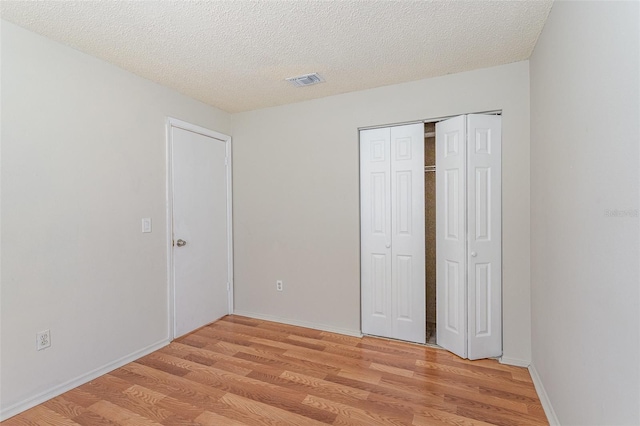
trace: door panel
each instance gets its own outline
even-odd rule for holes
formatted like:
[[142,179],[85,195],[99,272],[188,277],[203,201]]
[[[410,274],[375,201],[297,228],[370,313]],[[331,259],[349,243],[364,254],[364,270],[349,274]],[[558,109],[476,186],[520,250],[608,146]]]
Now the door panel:
[[424,343],[426,336],[424,222],[424,133],[422,124],[360,131],[361,224],[362,333]]
[[467,356],[467,328],[466,250],[466,172],[465,161],[466,125],[464,115],[436,123],[436,257],[437,261],[436,276],[437,344],[463,358]]
[[173,231],[174,241],[183,240],[187,243],[183,246],[173,245],[174,278],[174,337],[178,337],[216,320],[228,313],[228,242],[227,201],[226,142],[176,127],[171,127],[172,176],[173,188]]
[[468,246],[469,320],[468,359],[476,359],[501,356],[502,352],[501,273],[501,117],[493,115],[467,115],[468,143],[468,164],[469,186],[468,201],[469,215],[468,219],[469,235]]
[[391,264],[391,191],[390,163],[391,149],[390,132],[388,128],[360,131],[360,150],[361,154],[360,165],[361,197],[361,287],[362,333],[392,337]]
[[424,125],[419,123],[410,125],[391,127],[391,186],[394,192],[392,196],[392,245],[391,249],[392,263],[393,311],[393,337],[399,339],[425,344],[426,337],[425,261],[424,180]]

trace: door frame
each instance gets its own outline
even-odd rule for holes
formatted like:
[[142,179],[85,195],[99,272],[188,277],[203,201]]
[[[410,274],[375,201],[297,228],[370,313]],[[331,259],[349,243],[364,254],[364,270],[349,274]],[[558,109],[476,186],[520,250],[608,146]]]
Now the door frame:
[[169,340],[173,340],[175,336],[175,284],[173,275],[174,269],[173,244],[173,175],[172,128],[177,128],[195,133],[218,140],[225,143],[225,152],[227,206],[227,247],[228,253],[227,266],[228,282],[227,286],[228,302],[228,313],[233,314],[233,292],[234,288],[233,269],[233,238],[232,193],[232,140],[231,136],[208,129],[171,117],[167,117],[166,122],[166,225],[167,285],[167,302]]

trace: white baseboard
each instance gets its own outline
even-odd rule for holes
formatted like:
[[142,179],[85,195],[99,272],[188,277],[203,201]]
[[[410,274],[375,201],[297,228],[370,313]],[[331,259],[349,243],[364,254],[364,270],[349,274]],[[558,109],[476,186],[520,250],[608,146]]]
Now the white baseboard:
[[57,396],[72,389],[110,372],[122,366],[138,359],[163,347],[170,343],[170,339],[164,339],[160,341],[121,358],[61,384],[12,405],[0,411],[0,421],[3,421],[22,412]]
[[499,360],[500,363],[503,364],[520,367],[524,367],[526,368],[530,366],[530,361],[513,358],[504,357],[500,357]]
[[294,320],[275,316],[256,313],[239,310],[234,310],[233,314],[262,320],[277,322],[285,324],[308,328],[324,331],[356,337],[362,337],[362,333],[359,331],[349,329],[345,329],[328,325],[298,320]]
[[534,365],[532,363],[528,368],[535,388],[540,400],[542,406],[549,422],[550,426],[560,426],[560,423],[550,401],[545,389]]

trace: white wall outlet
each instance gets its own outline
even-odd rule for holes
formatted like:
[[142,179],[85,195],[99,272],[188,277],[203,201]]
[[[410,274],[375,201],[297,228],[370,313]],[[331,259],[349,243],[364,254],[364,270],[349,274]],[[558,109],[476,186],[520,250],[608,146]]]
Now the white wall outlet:
[[152,231],[152,225],[151,218],[142,218],[142,232],[145,233],[151,233]]
[[37,337],[36,348],[39,351],[47,348],[51,346],[51,341],[50,330],[46,330],[41,332],[37,333]]
[[276,283],[276,290],[279,291],[283,291],[283,281],[281,280],[277,280]]

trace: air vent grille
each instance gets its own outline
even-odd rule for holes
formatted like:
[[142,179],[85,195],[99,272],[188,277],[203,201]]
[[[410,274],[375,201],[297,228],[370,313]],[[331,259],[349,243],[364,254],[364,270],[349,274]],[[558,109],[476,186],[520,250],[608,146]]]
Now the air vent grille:
[[288,78],[285,79],[295,86],[300,87],[312,85],[326,81],[318,74],[314,73],[304,75]]

